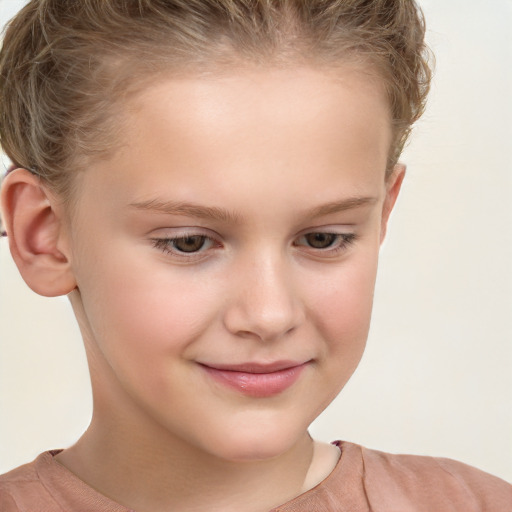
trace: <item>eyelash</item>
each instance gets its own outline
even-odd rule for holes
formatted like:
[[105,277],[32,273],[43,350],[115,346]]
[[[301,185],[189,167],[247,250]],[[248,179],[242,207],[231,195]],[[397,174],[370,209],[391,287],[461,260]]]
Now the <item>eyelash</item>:
[[[343,251],[347,250],[357,239],[357,235],[354,233],[336,233],[327,231],[323,232],[310,232],[300,236],[298,240],[303,239],[312,235],[330,236],[334,238],[330,244],[323,248],[317,248],[310,245],[306,246],[313,250],[322,253],[326,253],[332,257]],[[294,243],[295,246],[299,245]]]
[[[189,261],[203,258],[203,253],[210,248],[221,247],[221,244],[211,237],[200,234],[185,234],[179,236],[162,238],[152,238],[151,241],[154,247],[167,254]],[[298,240],[314,235],[330,236],[334,237],[333,241],[327,246],[323,248],[316,248],[309,245],[308,247],[314,251],[320,253],[333,257],[346,250],[357,240],[358,236],[354,233],[337,233],[326,231],[315,231],[301,235]],[[179,241],[184,241],[188,239],[197,239],[201,239],[201,245],[196,250],[190,251],[183,251],[176,249],[175,244]],[[204,248],[205,244],[211,244],[205,250]],[[303,245],[294,243],[294,247]]]
[[[219,246],[221,245],[212,238],[205,235],[197,234],[185,234],[180,236],[167,238],[152,238],[151,240],[155,248],[160,250],[166,254],[171,254],[180,257],[190,259],[195,256],[197,257],[203,251],[204,243],[208,242],[213,246],[221,247]],[[197,238],[203,239],[203,242],[197,250],[193,251],[181,251],[173,248],[173,244],[179,241],[184,241],[188,239],[195,239]]]

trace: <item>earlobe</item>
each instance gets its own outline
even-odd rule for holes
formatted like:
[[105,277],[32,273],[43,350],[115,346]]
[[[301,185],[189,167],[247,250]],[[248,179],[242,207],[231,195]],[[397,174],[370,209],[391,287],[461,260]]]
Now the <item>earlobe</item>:
[[389,218],[397,199],[405,176],[406,168],[404,164],[398,163],[400,164],[395,165],[393,172],[387,179],[386,186],[386,197],[383,206],[381,226],[381,238],[380,242],[382,243],[386,235]]
[[11,253],[24,280],[31,289],[40,295],[49,296],[65,295],[74,289],[76,285],[70,266],[69,256],[63,248],[63,228],[61,216],[56,200],[41,182],[40,178],[24,169],[17,169],[8,174],[4,180],[1,192],[2,215],[8,236]]

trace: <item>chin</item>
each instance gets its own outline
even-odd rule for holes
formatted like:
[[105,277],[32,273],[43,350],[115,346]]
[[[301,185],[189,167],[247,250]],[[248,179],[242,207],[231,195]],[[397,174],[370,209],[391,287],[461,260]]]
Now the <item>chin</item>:
[[292,428],[283,428],[283,424],[278,423],[273,425],[262,425],[255,424],[250,426],[250,428],[234,427],[220,440],[212,442],[209,447],[209,451],[217,457],[234,462],[239,462],[262,461],[276,458],[290,451],[293,447],[309,438],[306,426],[302,429]]

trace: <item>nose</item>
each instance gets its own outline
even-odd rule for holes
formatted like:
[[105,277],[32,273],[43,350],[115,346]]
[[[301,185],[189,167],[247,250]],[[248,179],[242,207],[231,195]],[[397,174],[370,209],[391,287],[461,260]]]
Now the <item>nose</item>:
[[286,335],[298,328],[304,320],[305,316],[304,309],[295,284],[292,273],[284,257],[267,255],[253,258],[245,264],[239,266],[231,279],[231,299],[224,313],[224,324],[229,331],[238,336],[248,338],[256,338],[262,341],[272,341]]

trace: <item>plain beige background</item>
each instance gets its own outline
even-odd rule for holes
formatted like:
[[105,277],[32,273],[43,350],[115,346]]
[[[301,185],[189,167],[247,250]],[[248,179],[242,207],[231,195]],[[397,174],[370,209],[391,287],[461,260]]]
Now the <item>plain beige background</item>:
[[[358,371],[332,406],[313,424],[312,433],[325,440],[346,439],[387,451],[439,455],[459,459],[512,481],[512,44],[509,30],[512,25],[512,0],[420,0],[428,19],[428,39],[437,56],[437,70],[429,108],[402,160],[408,164],[408,175],[383,250],[375,301],[374,318],[367,352]],[[87,372],[78,331],[66,298],[46,299],[32,294],[18,277],[5,240],[0,241],[0,473],[29,460],[43,450],[69,446],[85,428],[90,417],[91,403]],[[0,0],[1,25],[24,3],[18,0]]]

